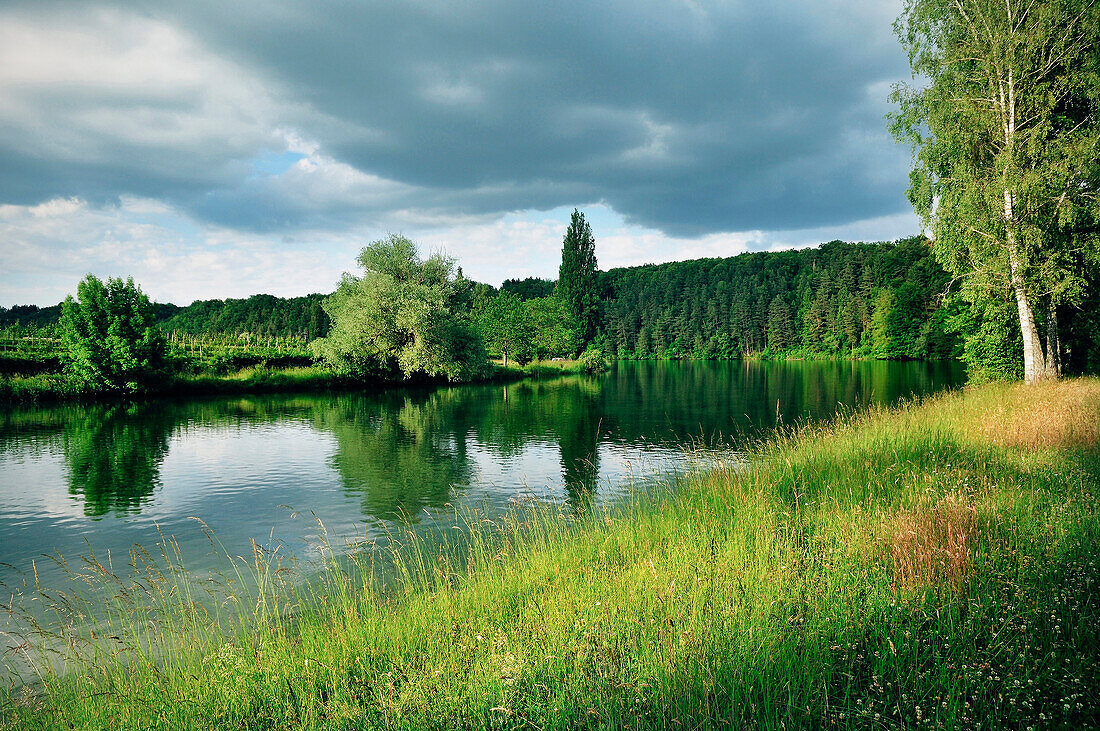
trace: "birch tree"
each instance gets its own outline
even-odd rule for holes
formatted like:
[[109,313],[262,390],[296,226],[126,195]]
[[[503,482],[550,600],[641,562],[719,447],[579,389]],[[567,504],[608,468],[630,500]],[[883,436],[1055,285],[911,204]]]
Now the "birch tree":
[[907,52],[917,86],[899,85],[892,96],[899,109],[892,117],[894,136],[915,150],[908,197],[933,237],[936,256],[961,284],[962,295],[972,302],[1007,296],[1015,300],[1023,343],[1023,374],[1027,383],[1060,374],[1057,306],[1077,303],[1086,291],[1086,262],[1097,257],[1097,208],[1100,89],[1100,39],[1097,4],[1094,0],[909,0],[894,28]]

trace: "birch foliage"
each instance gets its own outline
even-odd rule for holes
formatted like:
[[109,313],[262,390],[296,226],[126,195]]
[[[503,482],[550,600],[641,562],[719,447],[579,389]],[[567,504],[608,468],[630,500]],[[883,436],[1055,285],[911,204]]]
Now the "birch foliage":
[[894,28],[907,51],[917,85],[896,87],[893,97],[899,108],[892,118],[892,133],[915,150],[908,197],[933,237],[936,257],[960,282],[963,295],[972,302],[1014,300],[1023,341],[1025,381],[1058,374],[1059,350],[1056,314],[1059,306],[1079,303],[1087,289],[1086,271],[1097,256],[1098,184],[1100,169],[1100,11],[1093,0],[910,0]]

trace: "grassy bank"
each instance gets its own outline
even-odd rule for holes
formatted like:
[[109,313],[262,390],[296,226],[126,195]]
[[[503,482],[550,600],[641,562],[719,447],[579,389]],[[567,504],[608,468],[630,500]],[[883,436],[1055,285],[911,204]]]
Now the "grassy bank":
[[650,498],[577,519],[546,508],[490,523],[469,515],[466,550],[411,537],[392,550],[388,572],[370,550],[350,565],[336,561],[307,584],[284,585],[277,557],[260,552],[234,566],[252,577],[213,585],[190,581],[177,569],[169,541],[160,560],[138,555],[148,578],[114,587],[113,570],[92,560],[81,572],[110,589],[115,599],[88,603],[70,595],[49,597],[59,615],[56,627],[31,639],[51,652],[28,655],[36,666],[60,668],[5,701],[0,727],[454,728],[678,727],[1079,728],[1100,725],[1100,503],[1100,381],[1088,378],[1032,387],[995,385],[935,397],[921,404],[851,417],[829,427],[802,429],[757,445],[748,468],[731,465],[691,474]]
[[[373,389],[409,385],[408,383],[379,381],[369,382],[346,378],[320,366],[304,366],[280,368],[258,366],[244,368],[226,375],[206,374],[172,376],[140,393],[140,397],[256,394]],[[62,373],[46,373],[37,375],[0,377],[0,403],[30,404],[117,399],[119,395],[88,392]],[[577,361],[540,361],[521,366],[510,364],[507,368],[494,364],[484,382],[506,382],[527,378],[547,378],[585,372]]]
[[511,361],[506,366],[501,359],[495,359],[491,361],[494,370],[492,378],[500,380],[519,379],[530,377],[543,378],[564,375],[577,375],[585,372],[584,364],[577,359],[537,360],[521,365]]
[[[249,367],[227,375],[200,374],[171,376],[141,392],[140,397],[161,396],[187,396],[329,390],[351,388],[354,384],[330,371],[317,367],[270,368],[263,367]],[[119,398],[118,394],[106,394],[86,390],[62,373],[30,375],[0,378],[0,403],[51,403],[73,401],[91,401]]]

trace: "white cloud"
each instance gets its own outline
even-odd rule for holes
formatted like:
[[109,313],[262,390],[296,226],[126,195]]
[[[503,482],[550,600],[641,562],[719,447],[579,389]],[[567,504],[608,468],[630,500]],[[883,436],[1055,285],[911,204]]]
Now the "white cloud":
[[316,291],[332,291],[341,274],[352,263],[359,243],[355,237],[333,238],[287,244],[279,239],[214,227],[199,227],[194,221],[154,200],[126,199],[121,205],[97,207],[77,199],[60,199],[33,206],[0,205],[0,267],[5,279],[0,302],[2,306],[30,303],[52,305],[74,291],[77,281],[89,272],[101,277],[131,275],[154,300],[188,305],[193,299],[241,297],[260,292],[292,297]]
[[[5,278],[0,304],[54,304],[75,289],[76,282],[88,272],[101,276],[132,276],[154,300],[185,305],[196,299],[242,297],[261,292],[288,297],[333,290],[343,271],[355,271],[355,258],[363,245],[392,231],[406,234],[419,244],[423,256],[440,250],[455,258],[468,277],[498,285],[505,279],[532,276],[556,279],[563,236],[569,221],[570,209],[518,212],[499,217],[434,217],[403,211],[375,223],[353,226],[344,231],[302,230],[292,236],[255,234],[202,224],[158,201],[126,197],[119,205],[97,207],[78,199],[57,199],[33,206],[0,205],[0,268]],[[920,231],[916,218],[910,213],[861,221],[843,226],[772,232],[755,231],[715,234],[693,239],[672,237],[654,229],[630,224],[606,205],[596,204],[583,207],[596,237],[598,262],[601,269],[706,257],[727,257],[750,251],[803,247],[835,239],[872,241],[897,239]]]

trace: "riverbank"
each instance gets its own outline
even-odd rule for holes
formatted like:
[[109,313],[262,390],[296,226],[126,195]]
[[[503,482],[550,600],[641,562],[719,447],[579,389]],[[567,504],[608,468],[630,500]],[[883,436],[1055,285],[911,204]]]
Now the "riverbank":
[[[67,649],[67,673],[46,675],[39,690],[16,694],[0,714],[0,728],[91,727],[399,728],[628,726],[891,727],[1090,726],[1099,722],[1100,526],[1100,380],[1079,379],[1033,387],[994,385],[933,397],[918,405],[854,416],[828,427],[800,429],[755,445],[749,469],[730,464],[687,476],[651,497],[579,519],[547,509],[489,523],[467,515],[468,545],[462,552],[425,539],[407,539],[395,552],[396,580],[365,557],[349,569],[340,563],[289,594],[275,555],[258,554],[236,569],[251,572],[259,590],[243,594],[239,582],[213,587],[172,570],[170,546],[143,594],[131,586],[104,605],[59,602],[59,626],[35,640]],[[209,590],[219,597],[216,611],[236,617],[237,629],[218,629],[197,599]],[[91,563],[88,575],[109,585],[112,568]],[[94,618],[94,639],[86,623],[65,623],[76,611]]]
[[[285,368],[250,367],[225,375],[202,374],[172,376],[132,397],[139,398],[264,394],[304,392],[372,390],[411,385],[406,382],[364,381],[346,378],[321,366],[300,366]],[[38,404],[118,400],[119,395],[86,391],[61,373],[48,373],[28,376],[0,377],[0,404]],[[522,366],[511,364],[506,367],[493,363],[488,377],[478,382],[506,382],[527,378],[547,378],[584,372],[583,363],[572,361],[537,361]]]

